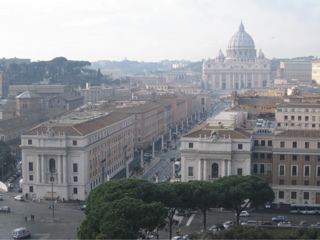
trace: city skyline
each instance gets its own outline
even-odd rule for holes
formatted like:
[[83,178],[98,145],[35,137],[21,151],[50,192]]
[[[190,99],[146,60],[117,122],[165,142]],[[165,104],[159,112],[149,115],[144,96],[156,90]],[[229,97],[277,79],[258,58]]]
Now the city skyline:
[[133,61],[156,62],[163,60],[180,60],[199,61],[217,56],[220,49],[225,54],[230,39],[237,31],[242,20],[246,32],[253,38],[257,52],[261,49],[267,58],[289,58],[314,55],[320,57],[320,31],[318,30],[320,21],[320,2],[316,0],[284,0],[280,1],[236,0],[161,0],[157,1],[143,0],[132,1],[128,0],[96,0],[92,1],[84,0],[76,1],[31,0],[18,2],[0,1],[0,6],[2,10],[1,19],[1,25],[3,36],[0,41],[2,47],[1,58],[29,58],[33,61],[50,60],[56,57],[65,57],[70,60],[83,60],[88,61],[109,60],[120,61],[126,58]]

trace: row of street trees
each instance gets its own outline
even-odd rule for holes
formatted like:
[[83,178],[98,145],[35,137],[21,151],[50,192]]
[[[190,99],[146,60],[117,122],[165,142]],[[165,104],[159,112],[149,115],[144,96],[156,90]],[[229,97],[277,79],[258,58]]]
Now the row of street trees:
[[16,166],[16,162],[15,158],[12,153],[10,148],[4,141],[0,141],[0,167],[1,181],[4,181],[6,175],[14,170]]
[[100,185],[91,191],[86,202],[86,218],[82,223],[78,231],[78,235],[79,239],[136,239],[141,228],[151,231],[168,223],[171,240],[174,214],[181,209],[197,209],[201,211],[203,215],[203,229],[206,230],[206,214],[210,208],[221,207],[236,211],[236,220],[239,225],[239,214],[251,203],[258,205],[267,202],[272,202],[274,199],[274,192],[265,180],[256,176],[246,176],[234,175],[221,178],[213,182],[201,181],[167,183],[169,182],[153,183],[145,180],[132,178],[116,180],[112,180]]

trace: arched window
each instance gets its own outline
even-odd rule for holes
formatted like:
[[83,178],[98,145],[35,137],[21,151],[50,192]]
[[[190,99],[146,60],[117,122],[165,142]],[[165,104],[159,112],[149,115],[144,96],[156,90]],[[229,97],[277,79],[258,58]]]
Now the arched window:
[[214,178],[218,178],[219,172],[219,168],[217,163],[213,163],[212,166],[212,177]]
[[55,160],[51,158],[49,161],[49,170],[50,172],[54,172],[56,168],[55,167]]

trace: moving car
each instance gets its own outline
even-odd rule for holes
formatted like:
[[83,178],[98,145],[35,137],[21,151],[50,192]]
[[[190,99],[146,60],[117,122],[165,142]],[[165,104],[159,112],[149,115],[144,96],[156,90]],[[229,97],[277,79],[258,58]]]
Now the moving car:
[[223,223],[223,225],[225,228],[226,229],[227,229],[232,226],[233,226],[233,222],[231,221],[225,221],[227,222]]
[[258,222],[254,220],[252,220],[245,222],[241,223],[241,225],[242,225],[257,226],[258,224]]
[[191,216],[192,213],[191,212],[181,211],[179,212],[177,212],[176,215],[179,216],[187,216],[187,217]]
[[14,197],[15,200],[20,201],[24,201],[24,196],[22,195],[16,195],[18,196]]
[[4,206],[0,208],[0,212],[8,212],[6,213],[10,212],[10,207],[6,206]]
[[24,227],[19,228],[15,229],[12,232],[12,237],[15,239],[19,239],[30,238],[31,234],[31,232]]
[[265,203],[265,208],[268,209],[272,208],[272,204],[270,202],[266,202],[268,203]]
[[250,214],[246,211],[242,211],[239,216],[242,217],[248,217],[249,215]]
[[221,224],[215,224],[214,226],[213,224],[209,230],[213,231],[217,231],[218,232],[225,229],[225,227]]
[[287,221],[287,218],[283,216],[276,216],[278,217],[274,217],[273,216],[272,221],[277,222],[283,222]]
[[299,226],[301,226],[306,227],[310,225],[305,221],[301,221],[299,224]]

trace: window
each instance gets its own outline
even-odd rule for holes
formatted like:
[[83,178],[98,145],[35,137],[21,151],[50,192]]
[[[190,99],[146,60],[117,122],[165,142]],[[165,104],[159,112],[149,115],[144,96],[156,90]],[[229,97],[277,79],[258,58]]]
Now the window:
[[302,119],[302,117],[300,116],[298,116],[298,121],[301,121]]
[[305,161],[310,161],[310,156],[309,155],[305,155]]
[[76,146],[77,145],[77,141],[75,139],[73,142],[73,146]]
[[314,124],[312,124],[312,128],[315,128],[317,126]]
[[28,145],[32,145],[32,140],[28,140]]
[[253,156],[255,159],[258,158],[258,154],[256,153],[254,153]]
[[309,180],[305,180],[304,183],[305,186],[309,186]]
[[33,162],[29,162],[28,166],[29,164],[29,171],[33,171]]
[[309,117],[307,116],[305,116],[305,121],[308,121],[309,119]]
[[283,199],[284,197],[284,191],[279,191],[278,194],[279,199]]
[[296,199],[297,197],[297,192],[291,192],[291,199]]
[[237,175],[242,175],[242,168],[238,168],[237,171]]
[[264,164],[260,164],[260,173],[263,174],[265,173],[265,165]]
[[292,180],[292,185],[296,185],[297,183],[297,181],[296,180]]
[[267,154],[267,159],[272,159],[272,154]]
[[193,167],[188,167],[188,176],[194,176],[193,171]]
[[265,154],[263,153],[261,153],[260,156],[261,159],[265,159]]
[[76,163],[74,163],[73,166],[73,172],[78,172],[78,167]]
[[309,142],[305,142],[305,148],[309,148]]
[[285,174],[285,166],[283,165],[279,165],[279,175],[284,176]]
[[73,182],[78,182],[78,176],[73,176]]
[[284,185],[284,180],[282,179],[279,180],[279,185]]
[[295,165],[294,165],[290,168],[292,168],[292,176],[296,176],[297,174],[297,168],[299,168]]
[[49,171],[51,172],[55,172],[55,160],[51,158],[49,161]]
[[280,147],[283,148],[285,147],[285,142],[283,141],[280,142]]
[[261,146],[265,146],[265,140],[261,140]]
[[320,186],[320,181],[317,181],[317,186]]
[[309,192],[304,192],[303,194],[303,198],[304,200],[308,200],[309,198]]
[[253,164],[253,173],[258,173],[258,164]]
[[310,175],[310,166],[304,166],[304,176],[307,177]]
[[292,121],[295,120],[295,116],[291,116],[291,119]]
[[189,143],[189,148],[193,148],[193,143]]
[[254,140],[254,146],[259,146],[259,141],[258,140]]
[[243,149],[243,145],[242,144],[238,144],[238,149]]
[[316,170],[317,168],[317,176],[320,177],[320,166],[317,166]]
[[33,175],[29,175],[29,181],[33,181]]
[[211,168],[212,172],[212,176],[213,178],[217,178],[219,174],[219,170],[218,165],[217,163],[213,163],[212,166],[212,170]]
[[268,140],[268,146],[272,146],[272,140]]
[[292,145],[293,148],[297,148],[297,142],[293,142]]
[[319,150],[320,146],[320,142],[317,143],[317,147]]
[[29,186],[29,192],[34,192],[34,190],[33,186]]
[[288,120],[288,116],[286,114],[284,117],[284,120]]
[[292,155],[292,159],[293,161],[297,161],[297,155]]
[[279,156],[280,160],[285,160],[285,156],[283,155],[281,155]]
[[77,187],[73,188],[73,194],[77,194],[78,193],[78,189],[76,188]]

